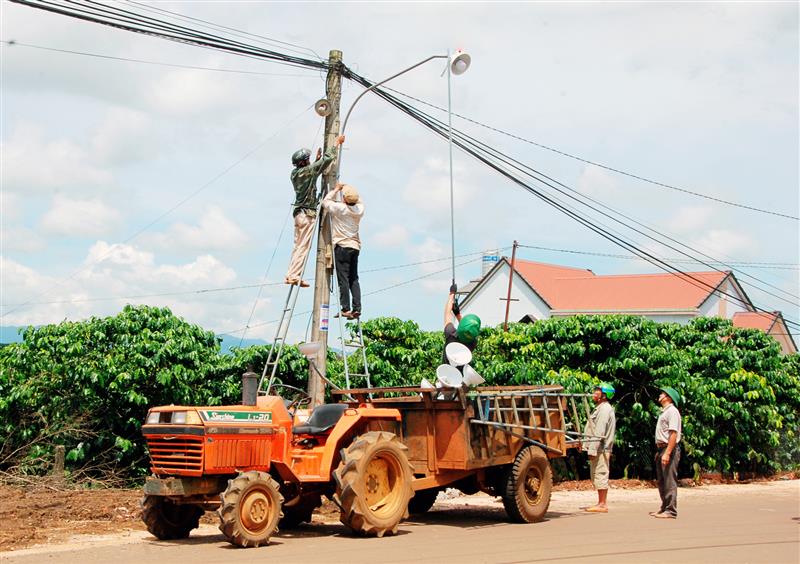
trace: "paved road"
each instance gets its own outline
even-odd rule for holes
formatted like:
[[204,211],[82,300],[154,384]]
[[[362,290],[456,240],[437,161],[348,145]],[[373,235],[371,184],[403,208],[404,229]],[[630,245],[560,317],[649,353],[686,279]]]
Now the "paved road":
[[65,563],[95,564],[111,562],[115,564],[158,562],[225,563],[268,561],[284,563],[332,562],[363,563],[415,562],[441,564],[483,562],[506,563],[539,562],[660,562],[760,562],[797,564],[800,560],[800,481],[680,489],[679,520],[655,520],[646,514],[658,503],[655,490],[611,492],[612,511],[606,515],[581,513],[578,506],[593,500],[594,492],[555,492],[547,521],[531,525],[508,524],[501,505],[484,495],[438,503],[428,515],[402,523],[399,535],[382,539],[349,537],[342,525],[311,524],[291,533],[281,532],[268,547],[246,550],[233,548],[225,542],[215,527],[205,526],[186,541],[161,542],[140,531],[121,536],[25,550],[14,553],[0,553],[2,564]]

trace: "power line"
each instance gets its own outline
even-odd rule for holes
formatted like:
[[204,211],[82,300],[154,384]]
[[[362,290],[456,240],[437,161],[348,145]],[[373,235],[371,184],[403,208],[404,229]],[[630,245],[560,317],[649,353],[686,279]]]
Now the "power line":
[[327,62],[291,55],[277,51],[256,46],[213,34],[205,33],[195,29],[117,7],[89,0],[11,0],[12,2],[93,23],[100,24],[127,31],[164,39],[180,43],[212,49],[239,55],[250,56],[286,65],[327,70]]
[[56,48],[24,43],[14,40],[4,40],[0,42],[12,46],[21,46],[46,51],[85,56],[102,59],[136,63],[167,67],[228,73],[251,75],[288,77],[315,78],[315,76],[302,74],[290,73],[272,73],[234,69],[227,69],[162,62],[100,54],[66,49]]
[[[626,255],[611,253],[600,253],[593,251],[583,251],[575,249],[562,249],[551,247],[543,247],[536,245],[526,245],[520,244],[519,247],[526,249],[535,249],[541,251],[550,251],[558,253],[567,253],[579,255],[586,255],[590,256],[640,260],[640,258],[634,255]],[[712,264],[743,266],[756,266],[760,268],[772,268],[784,270],[800,270],[800,264],[789,262],[754,262],[738,261],[725,263],[717,261],[707,261]],[[698,262],[690,259],[672,258],[668,258],[667,261],[688,264],[695,264]]]
[[[523,173],[531,176],[534,180],[563,194],[641,234],[647,234],[631,226],[564,192],[552,183],[550,178],[459,131],[454,130],[458,135],[458,139],[454,141],[457,146],[481,162],[492,168],[508,179],[527,190],[540,199],[559,210],[599,235],[620,246],[664,270],[681,276],[694,285],[702,288],[719,291],[704,281],[671,265],[662,259],[629,241],[614,234],[602,225],[590,220],[567,205],[535,188],[515,175],[505,167],[510,167],[521,171],[520,165],[532,171],[540,176],[533,176],[529,173]],[[424,126],[443,138],[447,135],[446,126],[440,121],[400,100],[384,90],[377,89],[373,92],[416,120]],[[367,87],[375,83],[347,69],[347,76]],[[742,301],[745,306],[759,308],[750,302],[745,302],[738,296],[722,292],[735,301]],[[662,241],[654,239],[658,243],[673,249],[690,258],[697,259]],[[498,164],[495,160],[499,160],[503,164]],[[565,186],[556,181],[558,185]],[[779,299],[784,299],[771,294]]]
[[[60,305],[95,302],[128,300],[159,297],[170,297],[228,292],[257,288],[261,289],[266,287],[281,286],[286,282],[262,282],[260,283],[180,291],[151,293],[116,296],[109,296],[90,298],[80,298],[61,300],[30,302],[18,304],[2,304],[2,307],[6,307],[42,305]],[[361,270],[361,274],[365,274],[400,269],[451,260],[450,256],[395,265],[388,265],[369,269]],[[458,255],[455,258],[472,257],[486,253],[489,249]],[[490,250],[509,250],[509,246],[498,249],[494,248]],[[462,264],[467,264],[475,260],[474,258]],[[273,251],[271,262],[275,256]],[[414,282],[416,278],[406,283]],[[308,281],[314,281],[311,277]],[[422,278],[429,276],[425,274]]]
[[[366,296],[373,295],[394,289],[430,277],[447,272],[452,268],[449,264],[446,268],[422,275],[402,282],[396,283],[361,295]],[[228,334],[233,335],[239,332],[248,330],[254,328],[266,326],[280,321],[280,318],[268,321],[259,323],[245,327],[241,327],[233,330],[221,331],[213,331],[217,334]],[[458,267],[464,266],[478,260],[474,258],[455,265]],[[297,317],[312,313],[310,309],[296,314]],[[450,260],[449,256],[437,260]]]
[[[800,217],[719,198],[651,179],[575,155],[531,140],[470,118],[453,112],[454,116],[484,128],[523,142],[581,162],[660,187],[669,189],[712,201],[722,204],[799,221]],[[441,111],[447,112],[447,109],[389,87],[384,88],[400,95]]]

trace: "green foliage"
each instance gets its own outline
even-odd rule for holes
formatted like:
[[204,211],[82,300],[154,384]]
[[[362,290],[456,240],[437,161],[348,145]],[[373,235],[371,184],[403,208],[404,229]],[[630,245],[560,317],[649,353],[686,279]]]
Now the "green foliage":
[[[29,328],[23,333],[24,341],[0,349],[0,470],[14,467],[21,472],[43,472],[51,465],[53,447],[65,445],[68,468],[84,468],[88,475],[113,473],[134,478],[148,472],[140,429],[148,408],[159,405],[220,405],[240,402],[241,375],[247,367],[262,368],[269,350],[268,345],[236,351],[231,355],[220,355],[219,343],[214,334],[174,316],[168,309],[143,306],[126,306],[118,316]],[[295,385],[305,387],[307,364],[296,348],[286,346],[279,365],[278,376]]]
[[[599,381],[610,382],[617,390],[613,403],[617,413],[618,431],[611,471],[616,475],[649,476],[652,468],[653,430],[659,409],[655,402],[660,386],[673,386],[683,394],[684,455],[680,472],[690,476],[705,471],[766,473],[800,464],[800,361],[797,355],[782,357],[776,341],[756,330],[734,330],[728,320],[701,317],[688,325],[660,324],[630,316],[574,317],[511,325],[506,333],[500,328],[483,329],[472,363],[489,385],[559,384],[571,392],[587,392]],[[26,329],[23,342],[0,349],[0,469],[39,473],[48,470],[56,444],[65,446],[68,470],[85,474],[114,472],[133,480],[148,471],[140,429],[148,407],[167,404],[220,405],[239,403],[241,375],[246,369],[262,372],[270,346],[254,346],[221,354],[216,336],[159,308],[129,305],[117,316]],[[444,349],[442,332],[423,332],[415,322],[380,317],[362,323],[372,384],[380,386],[415,385],[424,377],[433,381]],[[278,381],[305,389],[309,364],[294,346],[286,346],[277,369]],[[328,350],[328,377],[342,388],[345,384],[342,355]],[[348,357],[350,373],[363,373],[360,354]],[[353,379],[352,388],[367,384]]]
[[[483,329],[472,365],[486,378],[488,385],[559,384],[570,392],[587,392],[599,381],[611,382],[617,390],[613,403],[618,419],[617,443],[612,463],[614,475],[647,476],[652,474],[653,431],[660,408],[656,402],[659,386],[670,386],[680,390],[686,401],[681,407],[684,434],[681,473],[692,476],[694,463],[708,471],[765,473],[796,466],[800,460],[797,436],[800,429],[800,385],[798,354],[782,358],[777,342],[760,331],[734,329],[728,320],[701,317],[686,326],[658,323],[634,316],[577,316],[540,321],[533,324],[511,324],[507,333],[500,328]],[[439,332],[421,333],[415,324],[394,319],[375,319],[363,325],[370,367],[376,385],[417,384],[423,376],[432,380],[441,356],[443,338]]]

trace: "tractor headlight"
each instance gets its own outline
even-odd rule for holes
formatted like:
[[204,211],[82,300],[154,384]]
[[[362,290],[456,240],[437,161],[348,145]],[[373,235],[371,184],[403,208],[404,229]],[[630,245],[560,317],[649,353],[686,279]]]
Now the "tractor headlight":
[[160,419],[160,412],[156,411],[150,411],[147,416],[145,424],[149,425],[158,424]]
[[180,412],[177,411],[172,413],[171,419],[171,423],[176,424],[186,424],[187,414],[184,410]]

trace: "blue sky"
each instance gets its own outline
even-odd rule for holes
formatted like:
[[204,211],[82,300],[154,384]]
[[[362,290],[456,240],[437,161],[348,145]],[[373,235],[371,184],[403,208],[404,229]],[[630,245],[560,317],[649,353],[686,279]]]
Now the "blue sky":
[[[291,221],[280,237],[291,204],[290,155],[300,146],[318,147],[322,121],[308,108],[324,94],[324,78],[318,73],[187,46],[91,24],[2,2],[2,41],[16,40],[17,45],[2,44],[2,325],[37,324],[116,313],[126,302],[167,306],[188,320],[221,333],[243,329],[256,304],[248,336],[270,340],[286,291],[281,284],[257,288],[207,292],[202,290],[258,285],[275,253],[267,283],[282,281],[291,247]],[[342,49],[346,65],[377,81],[434,53],[462,46],[474,57],[469,72],[453,79],[453,111],[533,141],[658,181],[733,201],[798,216],[798,7],[796,3],[323,4],[184,2],[158,3],[159,7],[302,46],[301,56],[326,58],[329,49]],[[450,241],[446,144],[381,100],[368,95],[355,110],[348,128],[342,179],[360,189],[368,210],[362,225],[362,284],[364,299],[365,316],[393,315],[438,329],[449,280]],[[726,206],[637,181],[455,119],[454,125],[590,196],[722,260],[790,263],[794,268],[747,268],[783,300],[745,285],[755,303],[798,321],[798,222]],[[528,245],[602,253],[626,253],[550,208],[457,150],[455,154],[456,255],[509,247],[514,239]],[[642,261],[524,249],[521,258],[587,268],[603,274],[656,271]],[[440,63],[429,63],[392,82],[393,88],[445,107],[448,95]],[[102,59],[40,50],[23,44],[165,63],[264,73],[236,74]],[[456,272],[461,284],[480,273],[480,256],[474,256]],[[347,109],[362,87],[345,81],[342,106]],[[632,235],[638,243],[667,258],[677,254]],[[308,315],[295,318],[293,339],[305,333]],[[306,291],[296,311],[309,311],[310,293]],[[438,259],[414,267],[376,269]]]

